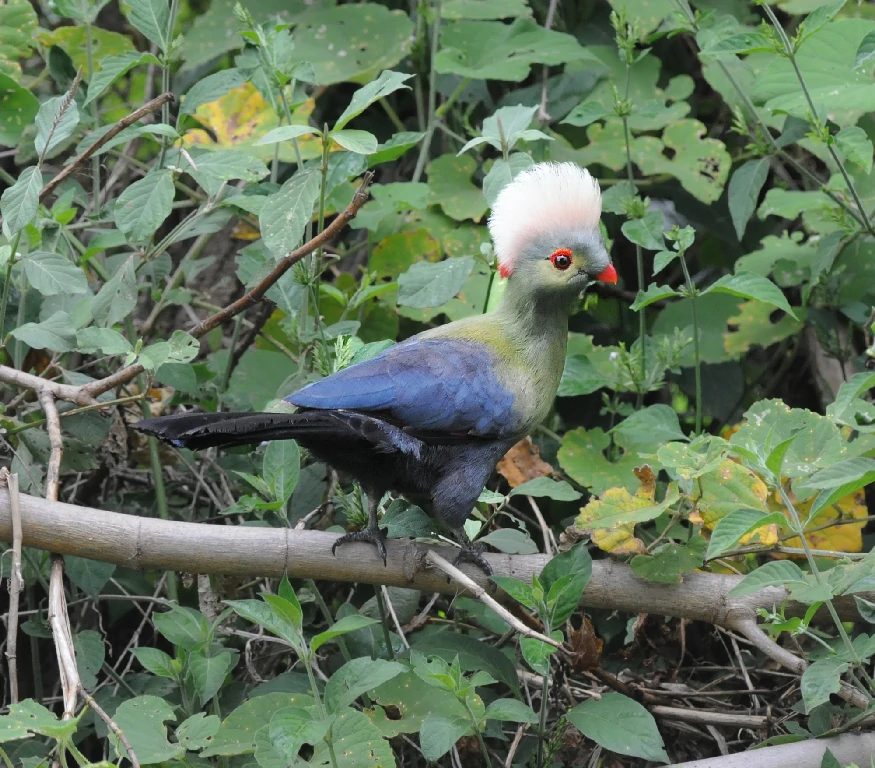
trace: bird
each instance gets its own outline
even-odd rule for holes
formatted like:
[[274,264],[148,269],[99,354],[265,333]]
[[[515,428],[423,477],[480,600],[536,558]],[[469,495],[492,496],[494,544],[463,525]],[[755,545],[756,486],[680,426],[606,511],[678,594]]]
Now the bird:
[[493,204],[488,223],[500,277],[505,280],[503,296],[494,310],[426,330],[388,348],[375,356],[342,369],[283,398],[295,412],[225,413],[185,413],[141,420],[135,428],[178,447],[198,450],[210,447],[258,444],[264,441],[294,439],[314,456],[359,483],[368,501],[367,528],[342,535],[333,543],[332,553],[349,542],[370,542],[386,564],[386,528],[379,528],[379,505],[386,492],[398,492],[442,524],[461,546],[457,561],[466,560],[492,575],[482,544],[472,544],[463,526],[500,459],[549,415],[564,368],[570,311],[577,299],[591,282],[617,283],[618,278],[601,233],[601,194],[598,182],[588,171],[571,162],[545,162],[532,165],[503,187]]

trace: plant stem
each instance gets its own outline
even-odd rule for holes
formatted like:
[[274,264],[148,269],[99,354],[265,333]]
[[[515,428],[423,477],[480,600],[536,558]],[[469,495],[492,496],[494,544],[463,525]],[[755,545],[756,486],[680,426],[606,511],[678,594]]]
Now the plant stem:
[[[324,720],[326,715],[321,696],[317,688],[315,676],[313,672],[311,661],[308,655],[304,660],[312,692],[320,718]],[[325,740],[328,748],[330,760],[333,768],[337,768],[337,761],[333,745],[331,740],[332,734],[330,728]]]
[[697,298],[698,294],[698,289],[692,282],[685,258],[685,253],[681,251],[679,260],[681,264],[691,303],[694,336],[695,386],[696,396],[695,411],[695,433],[700,434],[702,430],[702,396],[701,363],[699,344],[699,332]]
[[[99,218],[100,212],[100,158],[96,155],[91,158],[92,190],[94,216]],[[90,20],[85,23],[86,33],[87,78],[90,85],[94,73],[92,22]],[[90,109],[94,130],[99,127],[99,116],[97,99],[91,102]]]
[[3,288],[2,299],[0,299],[0,346],[3,345],[2,333],[4,328],[8,303],[8,298],[12,277],[12,271],[14,264],[17,251],[21,236],[21,230],[14,237],[11,244],[11,249],[7,265],[4,284]]
[[[179,0],[171,0],[166,35],[168,43],[167,50],[163,51],[163,55],[161,59],[162,77],[162,93],[166,93],[170,91],[170,69],[171,63],[169,58],[169,54],[172,43],[172,37],[175,26],[178,10]],[[157,165],[158,169],[163,167],[167,146],[167,137],[162,136],[158,163]],[[165,102],[162,106],[162,122],[168,125],[170,120],[169,103]]]
[[484,740],[481,733],[477,720],[473,712],[467,703],[467,701],[462,701],[463,704],[472,722],[473,729],[477,739],[487,768],[491,768],[492,764],[490,756]]
[[471,78],[464,77],[449,97],[435,112],[435,116],[440,119],[444,116],[471,82]]
[[[537,768],[542,768],[543,764],[543,753],[544,741],[546,733],[546,723],[548,711],[549,671],[549,660],[548,663],[548,669],[542,680],[541,700],[539,710],[539,726],[537,750],[537,760],[536,764]],[[549,637],[549,631],[545,632]]]
[[432,22],[430,49],[430,60],[427,127],[414,172],[411,180],[415,183],[419,181],[426,165],[431,144],[436,125],[436,75],[435,62],[440,36],[441,12],[440,0],[434,0],[434,11],[435,17]]
[[384,641],[387,649],[387,654],[390,660],[394,660],[394,652],[392,647],[391,636],[388,623],[388,616],[380,585],[375,585],[374,587],[376,600],[380,614],[384,637]]

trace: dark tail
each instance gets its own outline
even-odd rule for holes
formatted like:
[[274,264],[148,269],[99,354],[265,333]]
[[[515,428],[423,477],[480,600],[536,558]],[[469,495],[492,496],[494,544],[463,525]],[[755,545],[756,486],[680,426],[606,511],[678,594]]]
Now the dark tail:
[[263,441],[313,437],[336,431],[337,427],[327,415],[312,411],[305,411],[287,414],[258,412],[254,413],[185,413],[143,420],[134,425],[135,429],[156,437],[175,446],[196,450],[217,446],[227,447],[257,444]]

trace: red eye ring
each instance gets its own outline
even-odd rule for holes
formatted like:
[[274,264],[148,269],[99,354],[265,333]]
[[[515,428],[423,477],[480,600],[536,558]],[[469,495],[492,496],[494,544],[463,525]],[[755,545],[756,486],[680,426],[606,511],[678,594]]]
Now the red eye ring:
[[554,267],[563,271],[571,267],[573,262],[573,254],[571,250],[566,248],[562,248],[557,250],[551,255],[550,260]]

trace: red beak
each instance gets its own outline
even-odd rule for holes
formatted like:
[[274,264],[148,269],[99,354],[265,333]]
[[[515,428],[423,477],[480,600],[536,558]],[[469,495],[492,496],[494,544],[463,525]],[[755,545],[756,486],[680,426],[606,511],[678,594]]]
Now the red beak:
[[618,277],[616,269],[613,265],[609,265],[603,272],[596,276],[596,280],[606,283],[615,284],[618,282]]

